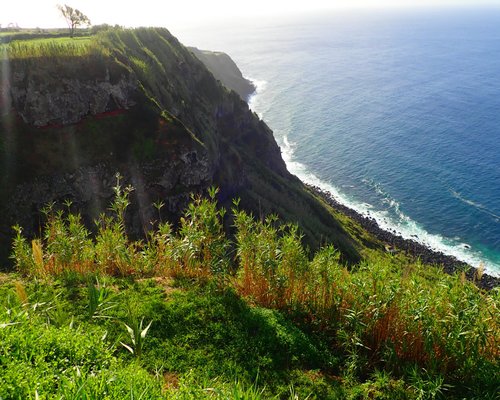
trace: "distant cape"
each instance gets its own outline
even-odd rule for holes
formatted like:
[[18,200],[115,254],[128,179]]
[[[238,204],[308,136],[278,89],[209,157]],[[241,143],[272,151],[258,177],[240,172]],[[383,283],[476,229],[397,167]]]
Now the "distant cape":
[[231,59],[229,55],[223,52],[218,52],[198,49],[194,47],[187,47],[207,68],[213,75],[218,80],[227,88],[238,93],[243,100],[248,101],[249,97],[255,92],[256,88],[252,82],[244,77],[235,62]]

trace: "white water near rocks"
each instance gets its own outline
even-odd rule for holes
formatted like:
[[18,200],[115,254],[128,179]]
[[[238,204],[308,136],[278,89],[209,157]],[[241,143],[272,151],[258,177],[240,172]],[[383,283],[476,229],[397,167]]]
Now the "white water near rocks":
[[180,37],[182,41],[212,49],[220,49],[231,55],[245,75],[257,84],[257,92],[250,100],[250,106],[273,130],[289,170],[303,180],[330,192],[336,200],[362,214],[376,219],[382,228],[426,245],[432,249],[454,256],[474,266],[485,262],[487,273],[500,275],[500,104],[500,9],[486,10],[441,12],[437,11],[341,14],[296,18],[296,20],[255,22],[203,30],[203,38],[196,32],[186,32]]

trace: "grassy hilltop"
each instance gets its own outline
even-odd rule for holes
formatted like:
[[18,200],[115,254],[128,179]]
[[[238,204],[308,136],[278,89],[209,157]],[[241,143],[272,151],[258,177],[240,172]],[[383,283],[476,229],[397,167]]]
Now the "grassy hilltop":
[[[464,271],[450,276],[437,267],[425,265],[403,251],[386,252],[384,244],[347,215],[334,210],[285,170],[269,129],[251,113],[239,97],[223,88],[193,55],[164,29],[114,30],[87,37],[34,39],[1,44],[0,53],[17,72],[35,70],[27,80],[50,93],[61,89],[58,82],[78,75],[81,82],[101,81],[127,88],[133,95],[122,99],[126,106],[107,105],[105,112],[76,108],[74,114],[59,114],[45,126],[27,122],[12,110],[2,116],[2,199],[8,199],[17,211],[8,252],[16,272],[0,273],[0,399],[213,399],[497,399],[500,388],[500,289],[483,290],[467,279]],[[107,201],[96,215],[90,215],[78,191],[68,192],[65,187],[83,181],[86,168],[95,176],[106,169],[99,191]],[[180,171],[169,188],[177,203],[158,184],[167,180],[162,171]],[[139,202],[148,229],[141,237],[135,229]],[[17,107],[28,121],[43,121],[30,107]],[[47,198],[56,193],[36,214],[31,197]],[[31,194],[27,205],[10,197]],[[138,180],[127,168],[130,164],[144,175]],[[77,159],[67,156],[70,148],[79,149]],[[76,118],[81,120],[65,124],[56,118]],[[146,179],[151,179],[155,197],[147,189]],[[472,280],[481,280],[482,270],[477,270]],[[200,170],[204,180],[191,173]],[[125,171],[125,179],[114,172]]]

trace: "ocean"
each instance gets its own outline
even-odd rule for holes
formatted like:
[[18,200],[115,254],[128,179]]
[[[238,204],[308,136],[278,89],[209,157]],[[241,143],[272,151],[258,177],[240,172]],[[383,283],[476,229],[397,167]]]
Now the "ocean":
[[328,190],[342,203],[377,220],[381,227],[477,266],[482,262],[490,274],[500,276],[500,9],[471,9],[338,11],[313,15],[220,23],[196,29],[174,32],[185,45],[227,52],[237,63],[244,75],[256,83],[258,92],[250,99],[249,105],[273,130],[289,170],[303,180]]

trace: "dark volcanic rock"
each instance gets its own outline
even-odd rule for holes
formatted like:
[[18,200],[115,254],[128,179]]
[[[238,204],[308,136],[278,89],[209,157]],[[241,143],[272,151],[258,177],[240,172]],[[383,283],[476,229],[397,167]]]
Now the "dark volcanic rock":
[[9,82],[10,90],[6,91],[11,97],[10,101],[12,105],[25,122],[31,125],[40,127],[52,124],[68,124],[77,122],[87,115],[94,115],[115,109],[128,109],[135,105],[134,96],[138,89],[135,79],[129,74],[125,75],[126,70],[114,83],[111,79],[109,67],[98,59],[91,58],[82,60],[77,59],[59,60],[54,64],[42,62],[38,63],[34,60],[24,61],[23,65],[19,63],[13,63],[13,71]]
[[419,259],[425,264],[441,266],[446,273],[453,274],[457,272],[464,271],[468,279],[475,282],[478,286],[484,289],[490,290],[496,287],[500,286],[500,278],[483,273],[480,280],[476,280],[477,274],[477,269],[459,260],[452,256],[433,250],[422,244],[414,240],[406,239],[399,235],[382,229],[373,218],[366,217],[336,201],[330,193],[312,185],[308,185],[308,188],[323,198],[330,206],[348,216],[359,223],[362,227],[375,236],[381,241],[386,244],[386,251],[392,251],[403,250],[412,256]]

